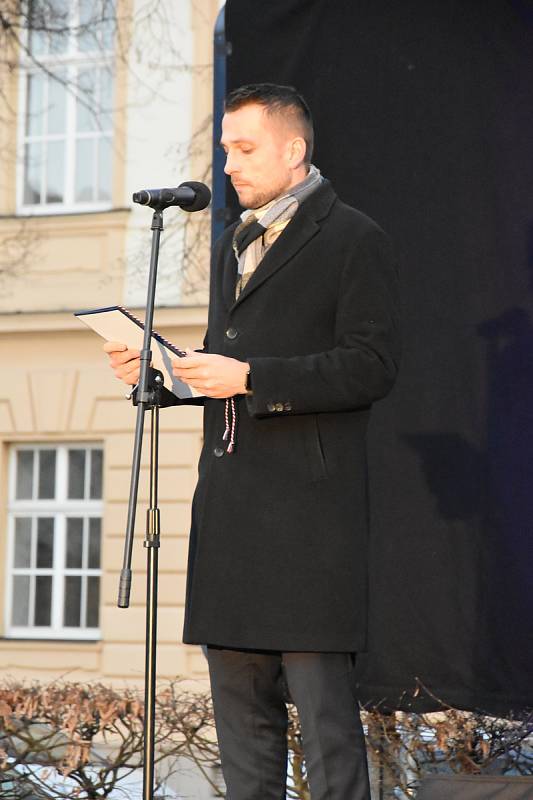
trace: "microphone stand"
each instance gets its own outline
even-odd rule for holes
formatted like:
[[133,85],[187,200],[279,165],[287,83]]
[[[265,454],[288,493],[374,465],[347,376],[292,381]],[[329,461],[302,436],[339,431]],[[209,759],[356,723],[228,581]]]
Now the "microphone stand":
[[154,309],[160,237],[163,226],[163,207],[155,206],[151,226],[152,238],[143,345],[140,356],[140,374],[138,386],[128,396],[137,407],[137,413],[131,475],[127,523],[122,570],[120,574],[118,597],[118,608],[127,608],[129,604],[132,574],[131,566],[145,411],[150,410],[151,421],[150,482],[150,494],[144,545],[147,555],[146,624],[143,739],[143,800],[154,800],[155,705],[156,675],[158,563],[158,551],[160,544],[160,512],[158,506],[158,472],[159,412],[163,379],[161,372],[150,367],[152,356],[150,347]]

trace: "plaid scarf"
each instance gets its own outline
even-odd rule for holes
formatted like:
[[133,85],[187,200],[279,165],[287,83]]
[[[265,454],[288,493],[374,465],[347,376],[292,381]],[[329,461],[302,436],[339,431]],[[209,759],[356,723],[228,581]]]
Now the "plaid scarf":
[[323,181],[320,171],[312,164],[308,174],[304,180],[292,188],[289,192],[259,208],[251,210],[245,210],[241,215],[242,222],[235,228],[232,244],[238,263],[238,276],[236,286],[236,296],[237,298],[269,248],[288,224],[298,209],[301,202],[315,190]]

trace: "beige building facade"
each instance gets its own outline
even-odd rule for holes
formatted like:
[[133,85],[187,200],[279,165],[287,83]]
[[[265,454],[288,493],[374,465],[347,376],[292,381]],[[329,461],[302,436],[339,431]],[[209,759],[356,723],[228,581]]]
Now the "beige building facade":
[[[132,205],[131,192],[151,186],[177,185],[185,179],[210,182],[213,27],[221,4],[216,0],[164,0],[156,7],[141,0],[120,0],[113,23],[82,19],[87,4],[72,2],[64,37],[29,34],[27,50],[11,54],[18,68],[2,70],[4,112],[0,121],[1,178],[0,202],[0,670],[5,677],[142,683],[144,663],[146,553],[143,542],[148,483],[148,443],[145,439],[133,563],[134,575],[130,609],[117,609],[116,601],[125,530],[135,410],[125,396],[126,388],[115,379],[102,352],[102,341],[72,315],[76,310],[122,304],[142,316],[150,240],[150,210]],[[160,497],[162,536],[160,555],[158,673],[163,679],[180,675],[203,682],[207,671],[201,649],[181,644],[190,507],[201,443],[201,409],[186,406],[161,412]],[[178,346],[200,346],[206,326],[206,282],[209,245],[209,212],[188,215],[171,208],[166,214],[154,326]]]

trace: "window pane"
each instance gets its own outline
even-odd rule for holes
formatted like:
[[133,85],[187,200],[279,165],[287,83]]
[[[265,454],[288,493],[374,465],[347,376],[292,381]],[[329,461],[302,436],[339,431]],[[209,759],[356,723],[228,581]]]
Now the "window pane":
[[67,520],[67,536],[66,559],[66,568],[81,568],[83,559],[83,518],[68,517]]
[[102,499],[102,479],[103,457],[103,450],[91,450],[91,463],[90,486],[90,499]]
[[95,2],[95,0],[80,0],[79,9],[79,19],[78,46],[79,50],[85,52],[96,51],[99,49],[98,42],[98,33],[100,26],[100,4]]
[[77,121],[76,128],[78,132],[92,132],[98,130],[97,119],[98,112],[97,83],[98,70],[85,70],[78,73],[78,97],[76,105],[76,109]]
[[47,126],[49,134],[64,134],[66,130],[66,89],[63,82],[66,78],[65,72],[57,72],[57,79],[50,77],[48,85],[48,124]]
[[47,12],[48,6],[46,0],[30,0],[29,5],[29,10],[28,27],[30,31],[30,39],[29,44],[31,55],[41,55],[47,53],[47,36],[45,32],[48,26],[48,16]]
[[55,495],[56,452],[55,450],[38,450],[39,458],[39,472],[38,499],[53,499]]
[[71,627],[80,627],[81,601],[81,576],[65,576],[65,597],[64,620],[64,625]]
[[38,519],[37,526],[37,561],[36,566],[39,568],[49,568],[53,566],[54,527],[54,517],[43,517]]
[[17,575],[13,577],[13,595],[12,618],[12,624],[15,626],[29,626],[29,605],[30,583],[30,577]]
[[100,554],[101,532],[101,518],[90,518],[89,523],[89,546],[88,567],[91,569],[100,569]]
[[43,95],[44,81],[42,74],[28,75],[27,84],[26,126],[26,135],[33,136],[42,134],[44,111],[44,104]]
[[111,202],[112,165],[112,154],[111,139],[108,137],[103,137],[98,142],[98,200]]
[[87,619],[86,623],[87,627],[99,627],[99,589],[100,577],[88,577],[87,582]]
[[49,10],[48,26],[50,31],[49,38],[49,42],[50,52],[56,54],[63,53],[67,51],[69,43],[69,26],[70,22],[69,15],[69,4],[68,0],[44,0]]
[[85,495],[85,461],[86,451],[84,450],[72,449],[68,451],[68,499],[83,499]]
[[116,17],[114,0],[80,0],[80,26],[84,26],[79,35],[79,49],[85,52],[93,50],[112,50]]
[[104,132],[111,132],[113,127],[112,113],[113,111],[113,91],[114,85],[112,68],[103,68],[99,70],[99,86],[100,90],[99,115],[100,130]]
[[116,19],[115,0],[103,0],[102,6],[101,37],[101,46],[103,50],[113,51],[113,41],[115,33]]
[[31,517],[17,517],[15,520],[15,541],[14,568],[27,568],[31,567],[31,533],[32,521]]
[[52,576],[36,576],[35,580],[36,584],[35,589],[35,617],[34,622],[35,626],[49,626],[51,623],[51,600]]
[[84,201],[89,202],[94,200],[95,188],[94,160],[95,140],[91,138],[89,139],[78,139],[76,146],[76,166],[75,189],[75,197],[76,201]]
[[65,142],[61,140],[59,141],[48,141],[47,146],[46,183],[46,203],[56,203],[63,202],[64,190],[65,150]]
[[32,56],[38,56],[42,55],[46,52],[47,46],[47,38],[44,32],[39,30],[31,30],[30,37],[30,41],[29,45]]
[[26,145],[25,151],[24,170],[24,204],[32,205],[40,203],[41,195],[41,182],[43,161],[42,146],[41,142],[36,142]]
[[16,457],[17,461],[16,470],[16,499],[31,499],[33,495],[33,480],[34,450],[18,450]]

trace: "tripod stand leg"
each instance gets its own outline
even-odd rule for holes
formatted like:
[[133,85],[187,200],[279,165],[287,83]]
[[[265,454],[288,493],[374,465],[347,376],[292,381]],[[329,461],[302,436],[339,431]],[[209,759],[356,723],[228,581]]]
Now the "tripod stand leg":
[[156,681],[157,614],[158,572],[158,551],[160,543],[160,516],[158,506],[158,450],[159,428],[159,407],[151,407],[151,446],[150,469],[150,506],[147,512],[147,532],[144,545],[147,549],[147,594],[146,617],[145,686],[144,741],[143,800],[153,800],[154,779],[155,709]]

